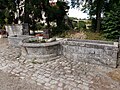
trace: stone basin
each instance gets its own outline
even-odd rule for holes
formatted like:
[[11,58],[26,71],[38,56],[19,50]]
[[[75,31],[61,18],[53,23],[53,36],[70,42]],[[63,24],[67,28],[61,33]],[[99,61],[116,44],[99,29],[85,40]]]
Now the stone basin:
[[36,62],[42,62],[52,60],[58,58],[60,54],[60,41],[58,40],[52,42],[46,43],[36,43],[34,42],[30,43],[27,41],[31,38],[26,38],[28,39],[24,39],[22,42],[22,46],[21,44],[22,47],[21,51],[22,49],[22,55],[23,55],[30,58],[34,58],[38,61]]

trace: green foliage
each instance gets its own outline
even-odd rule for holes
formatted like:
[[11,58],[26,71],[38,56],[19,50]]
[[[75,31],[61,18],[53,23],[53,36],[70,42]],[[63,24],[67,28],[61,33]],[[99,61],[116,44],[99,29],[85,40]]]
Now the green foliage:
[[117,4],[115,4],[111,7],[113,7],[111,11],[110,9],[110,12],[106,12],[105,15],[104,19],[103,20],[103,25],[102,25],[104,32],[104,36],[109,39],[118,39],[119,36],[120,38],[120,2]]
[[[25,22],[29,23],[31,29],[33,30],[37,29],[41,29],[44,27],[40,25],[41,24],[37,25],[39,21],[40,22],[42,19],[43,21],[42,15],[43,13],[41,12],[45,12],[46,21],[47,25],[47,28],[50,28],[50,22],[56,22],[58,27],[60,27],[61,24],[64,23],[64,16],[65,16],[67,12],[66,10],[70,7],[68,7],[66,2],[58,1],[55,6],[50,6],[49,4],[49,0],[32,0],[30,1],[26,0],[25,11]],[[30,16],[32,17],[29,17]]]
[[[71,5],[74,7],[76,5],[82,4],[83,8],[82,7],[82,11],[89,14],[90,18],[96,17],[95,18],[96,22],[95,20],[96,24],[97,25],[92,25],[97,27],[93,27],[96,29],[93,29],[97,32],[100,32],[101,28],[100,30],[101,20],[101,13],[104,13],[106,6],[105,8],[106,4],[107,2],[108,4],[109,0],[71,0],[72,3],[75,3]],[[84,2],[86,3],[83,3]],[[78,3],[80,4],[77,4]]]
[[86,29],[86,23],[83,21],[79,21],[78,24],[78,29],[83,29],[81,30]]
[[11,24],[14,20],[14,14],[16,10],[16,5],[14,0],[0,0],[0,24],[2,25],[6,23],[7,23]]
[[85,29],[86,29],[86,23],[84,21],[80,21],[76,22],[74,21],[72,22],[74,29],[75,30],[79,31]]
[[69,27],[66,25],[65,24],[65,18],[63,17],[65,17],[67,12],[68,12],[69,7],[66,2],[61,1],[57,1],[56,5],[47,7],[46,12],[47,20],[48,28],[50,28],[50,27],[49,23],[52,22],[56,23],[57,25],[57,27],[55,27],[53,26],[51,31],[52,35],[60,34],[61,33],[65,31],[66,29],[67,31]]
[[42,23],[36,23],[35,28],[36,26],[36,30],[40,30],[44,28],[46,26]]
[[56,20],[57,26],[57,27],[61,27],[61,24],[64,23],[64,18],[67,12],[66,10],[70,9],[69,8],[69,7],[66,2],[59,1],[56,3],[57,5],[53,7],[51,7],[52,10],[50,14],[49,15]]
[[66,25],[64,23],[62,24],[58,27],[52,27],[52,33],[50,33],[54,36],[59,35],[71,29],[70,28],[70,27]]
[[40,29],[41,27],[39,24],[37,27],[38,22],[40,22],[40,20],[43,20],[42,15],[42,11],[45,11],[43,9],[46,7],[42,7],[45,5],[45,1],[48,1],[46,0],[42,1],[44,0],[25,0],[25,11],[23,15],[22,14],[23,19],[23,23],[24,22],[29,24],[29,28],[32,30]]
[[[43,13],[45,13],[45,15],[44,15],[46,18],[47,28],[50,28],[50,22],[55,22],[57,25],[57,31],[59,28],[61,32],[61,28],[62,30],[67,28],[68,27],[64,25],[65,21],[64,20],[65,14],[66,16],[67,11],[69,8],[68,4],[62,0],[61,1],[57,1],[56,5],[55,6],[51,6],[49,3],[49,0],[26,0],[22,3],[21,4],[21,0],[0,0],[0,22],[1,26],[5,24],[13,24],[13,23],[17,24],[19,20],[22,22],[27,23],[29,24],[29,28],[34,31],[34,30],[39,29],[46,28],[41,24],[40,23],[42,19],[43,21]],[[24,14],[22,14],[23,12],[23,8],[22,10],[21,6],[24,6]],[[15,18],[15,13],[17,13],[17,18]],[[18,11],[20,12],[17,12]]]

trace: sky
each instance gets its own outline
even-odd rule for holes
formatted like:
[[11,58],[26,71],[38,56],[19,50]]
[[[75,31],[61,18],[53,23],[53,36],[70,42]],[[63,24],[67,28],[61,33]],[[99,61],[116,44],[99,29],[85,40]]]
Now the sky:
[[[78,9],[74,8],[71,9],[70,7],[68,14],[69,17],[75,17],[79,19],[81,18],[82,19],[89,17],[87,14],[88,13],[84,13]],[[70,0],[66,0],[69,1],[70,3]]]
[[77,9],[69,9],[68,16],[71,17],[75,17],[79,19],[81,18],[82,19],[87,18],[89,16],[85,13],[84,13],[81,11]]

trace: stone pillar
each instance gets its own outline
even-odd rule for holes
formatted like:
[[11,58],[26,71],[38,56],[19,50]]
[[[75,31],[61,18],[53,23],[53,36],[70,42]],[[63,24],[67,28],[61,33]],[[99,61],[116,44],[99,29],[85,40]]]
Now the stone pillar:
[[29,27],[28,23],[24,23],[23,26],[23,35],[29,35]]
[[23,33],[23,30],[22,32],[23,28],[22,24],[16,24],[14,25],[6,25],[5,28],[9,36],[20,35],[24,34]]

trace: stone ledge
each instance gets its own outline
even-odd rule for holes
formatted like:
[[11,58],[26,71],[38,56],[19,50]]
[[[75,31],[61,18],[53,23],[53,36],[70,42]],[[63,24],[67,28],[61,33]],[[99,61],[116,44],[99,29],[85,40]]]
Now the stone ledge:
[[57,45],[61,44],[60,43],[59,41],[54,41],[56,42],[44,43],[23,43],[22,46],[27,47],[47,47]]

